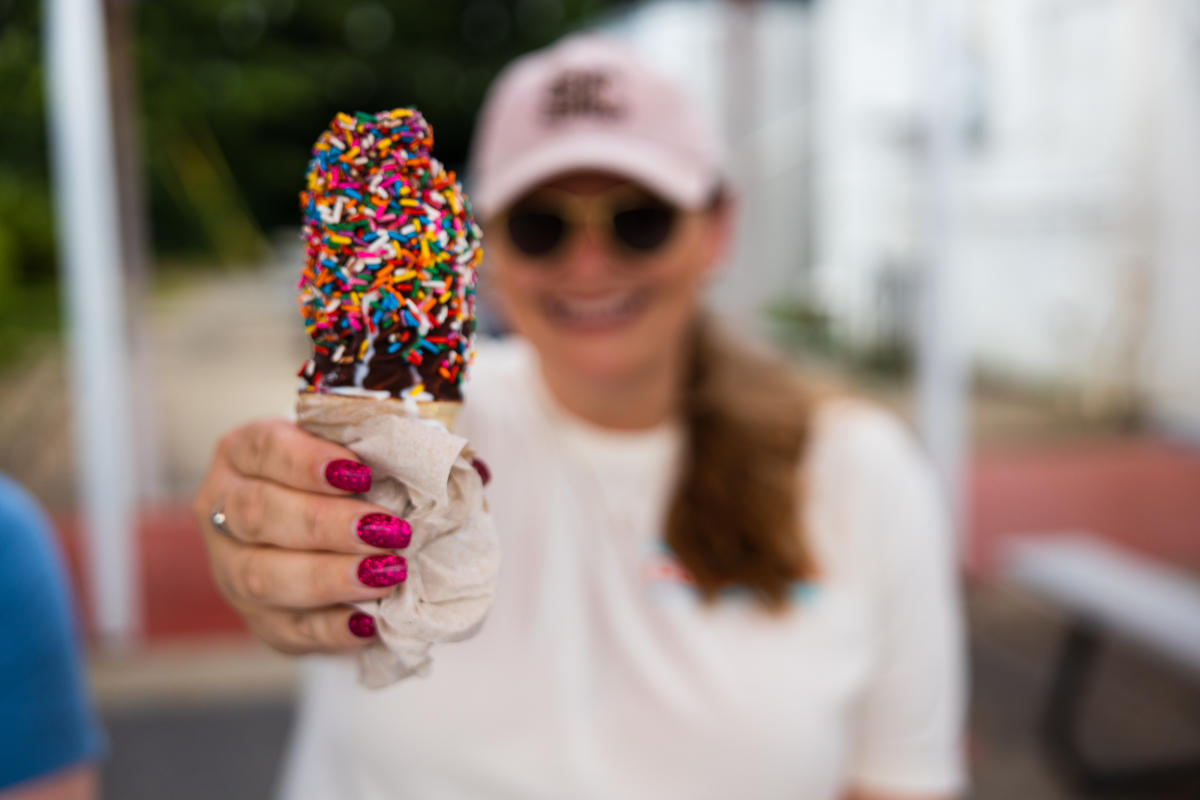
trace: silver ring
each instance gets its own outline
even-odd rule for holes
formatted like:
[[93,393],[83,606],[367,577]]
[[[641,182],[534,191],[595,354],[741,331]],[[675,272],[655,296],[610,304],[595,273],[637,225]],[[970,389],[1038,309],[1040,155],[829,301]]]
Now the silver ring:
[[232,539],[236,538],[230,529],[226,527],[227,517],[222,506],[218,505],[210,514],[210,522],[213,528],[222,534]]

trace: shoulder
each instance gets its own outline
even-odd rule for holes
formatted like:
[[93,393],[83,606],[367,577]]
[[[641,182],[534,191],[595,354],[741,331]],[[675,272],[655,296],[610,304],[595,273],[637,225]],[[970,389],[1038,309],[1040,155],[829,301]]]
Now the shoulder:
[[0,474],[0,524],[7,526],[17,525],[23,528],[32,528],[47,525],[46,517],[30,494],[22,487],[14,481],[6,476]]
[[806,494],[822,521],[814,525],[814,533],[827,553],[848,565],[847,557],[860,566],[878,562],[895,567],[930,554],[948,552],[950,535],[944,502],[932,464],[909,426],[896,413],[865,400],[854,398],[839,398],[823,402],[813,413],[809,446],[805,462]]
[[911,427],[895,413],[866,399],[847,395],[826,399],[817,404],[812,412],[809,454],[810,468],[821,471],[848,470],[858,474],[888,472],[928,471],[929,463]]
[[[87,698],[74,623],[71,596],[49,520],[25,489],[0,475],[0,641],[21,642],[20,648],[0,648],[0,704],[11,724],[0,730],[0,787],[9,786],[97,758],[103,744]],[[31,624],[30,609],[36,610],[36,624]]]
[[56,556],[53,545],[51,525],[47,517],[28,492],[6,476],[0,475],[0,531],[4,532],[0,540],[0,596],[11,593],[21,588],[43,583],[47,573],[54,573],[57,569]]

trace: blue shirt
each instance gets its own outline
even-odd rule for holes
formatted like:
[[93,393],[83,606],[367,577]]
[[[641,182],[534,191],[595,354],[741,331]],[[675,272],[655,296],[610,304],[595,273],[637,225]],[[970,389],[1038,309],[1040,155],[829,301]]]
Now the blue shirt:
[[27,492],[0,474],[0,790],[99,758],[104,743],[85,686],[69,588],[47,517]]

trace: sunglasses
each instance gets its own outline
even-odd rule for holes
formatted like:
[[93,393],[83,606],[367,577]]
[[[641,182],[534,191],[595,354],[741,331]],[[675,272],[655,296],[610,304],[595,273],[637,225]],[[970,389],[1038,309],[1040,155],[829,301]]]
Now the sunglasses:
[[500,220],[509,240],[516,249],[526,256],[537,258],[551,258],[580,229],[588,226],[603,230],[612,244],[626,255],[645,256],[660,250],[669,243],[676,230],[681,211],[675,207],[631,186],[620,186],[606,192],[584,196],[549,188],[538,190],[513,204]]

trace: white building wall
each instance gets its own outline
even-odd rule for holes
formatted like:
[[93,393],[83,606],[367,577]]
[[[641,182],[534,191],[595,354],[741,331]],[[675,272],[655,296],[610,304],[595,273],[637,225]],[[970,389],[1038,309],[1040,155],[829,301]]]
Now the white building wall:
[[1163,424],[1200,441],[1200,6],[1192,0],[1164,0],[1165,13],[1148,21],[1153,38],[1160,42],[1150,66],[1156,100],[1150,128],[1150,150],[1153,155],[1153,192],[1151,196],[1154,271],[1147,293],[1149,312],[1139,383],[1155,417]]
[[[972,4],[972,40],[967,44],[962,128],[968,140],[960,177],[953,249],[965,296],[968,345],[975,358],[1004,372],[1060,380],[1080,380],[1087,372],[1088,349],[1106,323],[1120,246],[1127,236],[1121,225],[1122,182],[1129,170],[1120,153],[1123,134],[1112,94],[1121,65],[1112,41],[1119,22],[1111,12],[1087,15],[1098,19],[1048,19],[1045,0],[994,0]],[[820,152],[821,284],[823,295],[855,335],[871,335],[883,271],[916,272],[921,266],[918,207],[924,142],[913,3],[900,0],[847,0],[825,4],[821,24],[820,116],[823,134]]]
[[[969,40],[964,43],[964,161],[959,177],[952,249],[960,277],[967,349],[977,366],[1022,380],[1055,385],[1075,393],[1084,409],[1100,411],[1140,395],[1166,423],[1200,432],[1200,327],[1200,230],[1200,6],[1193,0],[975,0],[969,3]],[[819,0],[813,25],[815,106],[805,106],[804,77],[807,14],[796,4],[762,2],[754,18],[753,113],[731,125],[728,70],[729,4],[676,0],[646,4],[618,18],[610,26],[690,87],[717,125],[729,133],[735,175],[743,187],[743,242],[714,294],[725,309],[749,319],[774,300],[803,291],[805,135],[807,119],[814,113],[816,256],[813,297],[830,311],[841,333],[863,345],[894,328],[907,309],[889,307],[887,287],[913,286],[921,263],[920,218],[923,186],[923,55],[916,28],[923,0]]]
[[977,6],[975,53],[980,66],[984,138],[969,154],[963,170],[963,199],[958,220],[959,250],[967,279],[973,351],[979,361],[1000,371],[1084,387],[1107,379],[1117,365],[1106,363],[1113,352],[1112,334],[1123,327],[1123,291],[1147,246],[1130,205],[1145,177],[1136,110],[1140,105],[1136,64],[1142,44],[1129,30],[1135,3],[1064,3],[1057,0],[993,0]]
[[916,72],[921,65],[914,50],[914,17],[912,3],[901,0],[858,0],[822,5],[815,35],[817,70],[816,110],[818,127],[816,151],[818,242],[816,288],[820,300],[833,312],[844,334],[863,341],[875,336],[880,314],[879,295],[886,270],[912,274],[916,258],[916,234],[920,211],[914,149],[919,117]]
[[[1200,11],[1189,0],[980,0],[971,4],[970,39],[965,45],[965,160],[961,166],[953,250],[961,281],[969,351],[978,365],[1003,374],[1074,389],[1084,410],[1103,410],[1139,396],[1167,423],[1200,432],[1200,262]],[[819,24],[820,216],[819,290],[851,336],[871,337],[879,313],[878,288],[884,270],[916,271],[921,260],[916,214],[922,153],[913,3],[905,0],[841,0],[824,3]]]

